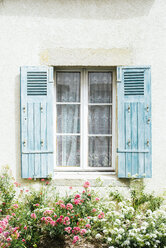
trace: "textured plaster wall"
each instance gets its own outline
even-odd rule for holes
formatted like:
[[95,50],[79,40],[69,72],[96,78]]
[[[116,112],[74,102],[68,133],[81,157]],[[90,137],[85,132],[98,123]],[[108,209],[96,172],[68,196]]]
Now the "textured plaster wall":
[[[153,137],[153,178],[145,180],[149,188],[157,190],[166,188],[166,80],[166,4],[166,0],[73,0],[1,0],[0,5],[0,110],[0,165],[9,164],[11,167],[16,178],[20,178],[20,148],[19,144],[20,136],[20,117],[19,110],[20,106],[19,79],[19,67],[22,65],[38,65],[42,64],[55,65],[109,65],[152,65],[152,111],[153,127],[152,131]],[[112,176],[111,180],[118,182],[116,176]],[[60,185],[68,183],[63,181]]]

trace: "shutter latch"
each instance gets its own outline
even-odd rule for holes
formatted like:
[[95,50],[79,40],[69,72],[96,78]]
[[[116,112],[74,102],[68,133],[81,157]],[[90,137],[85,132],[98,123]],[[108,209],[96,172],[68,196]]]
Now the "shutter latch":
[[44,143],[43,139],[42,141],[41,139],[41,145],[43,148]]

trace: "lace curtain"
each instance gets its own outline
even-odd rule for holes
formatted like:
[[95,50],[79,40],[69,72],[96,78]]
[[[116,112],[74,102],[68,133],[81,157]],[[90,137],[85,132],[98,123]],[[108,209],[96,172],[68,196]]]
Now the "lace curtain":
[[[111,160],[112,142],[111,138],[103,135],[110,135],[112,132],[112,105],[111,107],[112,99],[112,88],[111,73],[105,72],[90,72],[89,75],[89,134],[89,167],[107,167],[111,166]],[[91,137],[90,135],[95,135]]]
[[[57,102],[62,103],[60,104],[57,103],[57,133],[64,135],[57,135],[57,166],[80,166],[80,136],[74,135],[75,134],[80,134],[80,104],[76,104],[80,102],[80,73],[74,72],[76,73],[64,72],[58,72],[57,75]],[[73,103],[71,104],[65,104],[67,103]]]

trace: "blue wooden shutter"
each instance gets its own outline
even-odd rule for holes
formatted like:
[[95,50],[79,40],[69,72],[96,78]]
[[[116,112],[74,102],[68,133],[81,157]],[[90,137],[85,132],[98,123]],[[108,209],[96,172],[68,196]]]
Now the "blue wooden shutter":
[[150,67],[118,67],[117,70],[118,92],[118,159],[118,178],[126,178],[137,174],[139,178],[144,177],[152,177],[152,147],[151,124],[151,82]]
[[21,67],[21,158],[22,178],[46,178],[53,173],[53,68],[51,67],[42,66],[34,67],[35,66],[30,67],[24,66],[26,67]]

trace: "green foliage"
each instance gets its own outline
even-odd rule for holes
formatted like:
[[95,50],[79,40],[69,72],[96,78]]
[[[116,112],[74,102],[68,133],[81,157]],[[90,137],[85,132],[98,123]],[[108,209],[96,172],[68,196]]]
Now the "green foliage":
[[0,214],[4,215],[7,214],[8,210],[9,209],[11,205],[16,192],[15,193],[15,188],[13,183],[13,179],[10,175],[9,167],[7,166],[5,166],[2,170],[0,177]]
[[[73,240],[73,243],[78,243],[79,237],[83,237],[112,248],[117,247],[124,247],[128,248],[141,247],[145,248],[149,247],[154,248],[158,247],[163,248],[166,246],[166,206],[162,205],[163,198],[152,194],[145,193],[143,181],[139,180],[132,180],[131,187],[127,198],[123,195],[114,187],[110,187],[107,195],[99,200],[96,190],[90,189],[90,182],[85,182],[83,191],[79,192],[68,192],[64,197],[56,193],[56,189],[53,182],[41,180],[41,182],[36,184],[34,188],[29,189],[23,188],[18,183],[13,181],[8,169],[5,169],[0,177],[1,197],[5,203],[6,208],[2,212],[8,215],[0,223],[0,247],[25,248],[36,247],[42,247],[41,240],[47,242],[47,240],[60,238],[64,240],[66,235]],[[98,178],[96,186],[102,185],[102,181]],[[15,194],[15,185],[17,190],[17,194]]]
[[149,210],[153,211],[157,210],[160,207],[163,202],[163,197],[157,196],[156,196],[152,193],[149,194],[144,191],[145,190],[145,186],[142,180],[134,180],[133,185],[132,183],[131,194],[132,204],[135,210],[140,209],[138,208],[151,209]]

